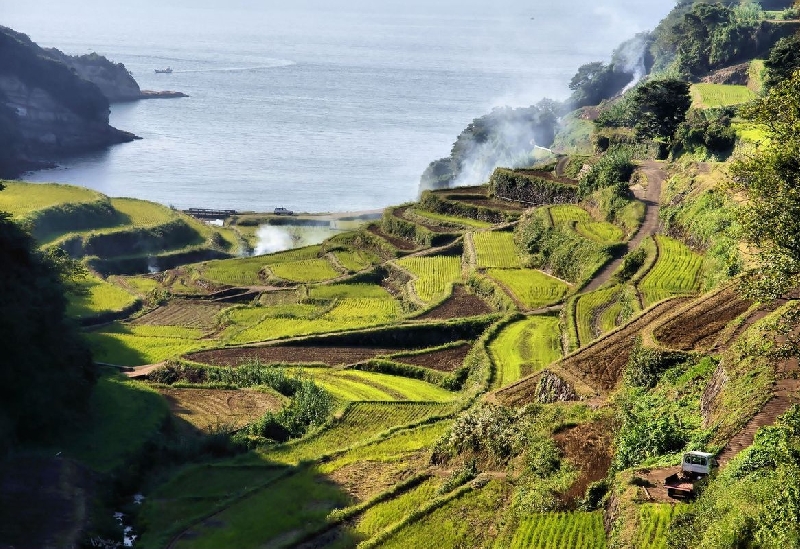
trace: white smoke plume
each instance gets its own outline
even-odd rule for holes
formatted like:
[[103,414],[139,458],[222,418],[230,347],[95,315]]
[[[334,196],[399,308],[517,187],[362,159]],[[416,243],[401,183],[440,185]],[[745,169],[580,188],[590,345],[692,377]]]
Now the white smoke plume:
[[646,55],[651,42],[651,38],[649,33],[639,33],[629,40],[620,45],[618,49],[614,52],[613,61],[617,69],[629,74],[633,75],[633,79],[619,94],[623,94],[627,91],[635,86],[647,74]]
[[255,248],[254,255],[262,255],[290,249],[294,247],[294,240],[292,235],[287,231],[279,227],[268,225],[260,225],[256,232],[256,236],[258,240]]

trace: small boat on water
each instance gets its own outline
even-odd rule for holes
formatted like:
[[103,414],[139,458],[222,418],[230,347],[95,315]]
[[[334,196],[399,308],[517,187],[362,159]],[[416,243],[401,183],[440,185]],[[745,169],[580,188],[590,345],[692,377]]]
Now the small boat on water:
[[168,67],[164,69],[155,69],[155,73],[158,74],[171,74],[173,71],[174,70],[170,67]]

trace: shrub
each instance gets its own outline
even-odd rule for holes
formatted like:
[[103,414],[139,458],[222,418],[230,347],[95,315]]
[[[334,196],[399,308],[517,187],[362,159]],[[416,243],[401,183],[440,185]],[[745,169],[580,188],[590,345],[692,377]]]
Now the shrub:
[[[630,153],[624,150],[618,150],[605,154],[579,181],[579,188],[581,196],[585,196],[596,190],[608,187],[615,187],[629,182],[635,168]],[[620,194],[624,195],[625,191],[620,188]]]

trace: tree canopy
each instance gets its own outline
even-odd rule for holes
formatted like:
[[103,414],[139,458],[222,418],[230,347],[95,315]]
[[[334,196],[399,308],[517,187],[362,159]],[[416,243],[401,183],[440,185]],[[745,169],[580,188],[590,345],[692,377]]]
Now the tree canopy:
[[688,82],[676,79],[665,79],[646,82],[636,88],[633,98],[633,107],[636,123],[635,128],[639,136],[648,139],[660,139],[668,142],[672,139],[678,126],[684,121],[691,102]]
[[764,96],[743,110],[743,116],[764,127],[769,141],[762,144],[752,153],[734,163],[732,170],[735,186],[746,193],[749,202],[740,210],[746,239],[758,249],[759,266],[750,276],[748,287],[750,293],[757,297],[775,297],[800,284],[800,71],[796,71],[790,78],[779,83]]
[[65,317],[66,302],[64,285],[60,271],[49,256],[38,251],[32,238],[5,213],[0,212],[0,290],[0,413],[0,444],[45,439],[63,425],[76,419],[87,402],[96,378],[95,368],[88,349]]
[[800,69],[800,34],[795,36],[783,38],[777,42],[770,52],[769,57],[764,61],[765,71],[764,85],[768,89],[773,87],[783,80],[790,78],[794,71]]

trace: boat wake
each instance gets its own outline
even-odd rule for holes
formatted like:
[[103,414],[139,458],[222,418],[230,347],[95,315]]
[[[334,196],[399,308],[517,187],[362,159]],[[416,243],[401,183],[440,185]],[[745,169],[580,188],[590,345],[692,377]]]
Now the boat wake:
[[222,72],[241,72],[265,70],[290,66],[297,64],[292,61],[277,61],[271,64],[246,67],[232,67],[210,68],[195,69],[173,70],[173,74],[188,73]]

